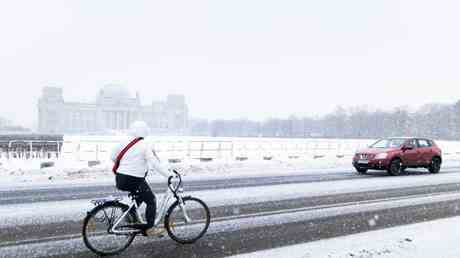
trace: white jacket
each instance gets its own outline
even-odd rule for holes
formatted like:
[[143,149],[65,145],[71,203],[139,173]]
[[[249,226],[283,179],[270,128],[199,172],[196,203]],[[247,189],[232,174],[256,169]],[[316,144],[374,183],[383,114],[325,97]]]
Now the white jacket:
[[[153,170],[157,171],[162,175],[167,178],[173,174],[169,171],[167,166],[163,165],[154,154],[153,150],[145,140],[141,140],[131,147],[125,154],[120,161],[117,173],[142,178],[146,176],[146,172]],[[145,137],[148,133],[148,128],[144,122],[135,122],[131,127],[130,131],[131,137],[123,140],[112,149],[111,156],[112,161],[115,162],[118,155],[129,143],[137,137]]]

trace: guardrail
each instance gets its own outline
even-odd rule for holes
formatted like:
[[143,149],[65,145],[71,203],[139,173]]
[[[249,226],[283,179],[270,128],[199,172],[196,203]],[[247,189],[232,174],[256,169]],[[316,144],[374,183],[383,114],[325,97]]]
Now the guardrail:
[[[292,159],[305,157],[318,158],[333,155],[341,158],[354,155],[355,151],[360,148],[364,147],[372,141],[328,140],[291,140],[287,139],[265,140],[252,140],[237,139],[233,140],[198,140],[154,141],[150,142],[157,154],[161,159],[176,162],[183,160],[194,159],[198,159],[202,161],[221,160],[245,160],[249,159],[258,160],[278,158],[288,158]],[[117,143],[114,141],[90,141],[70,142],[65,141],[62,150],[61,157],[79,160],[109,160],[110,150]]]
[[17,140],[13,140],[0,142],[0,158],[13,159],[33,159],[58,158],[60,155],[60,150],[63,144],[63,141],[37,140],[23,140],[19,139]]

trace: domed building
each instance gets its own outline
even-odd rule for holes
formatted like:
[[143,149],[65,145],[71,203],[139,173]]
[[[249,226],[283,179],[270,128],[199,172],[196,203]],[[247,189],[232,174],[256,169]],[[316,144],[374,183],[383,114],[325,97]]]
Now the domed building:
[[188,109],[183,95],[168,95],[166,101],[162,102],[152,102],[152,104],[147,106],[141,104],[140,98],[138,92],[134,95],[127,89],[119,85],[110,84],[103,87],[98,93],[94,103],[69,102],[64,101],[62,88],[52,87],[47,87],[43,88],[42,95],[39,100],[38,107],[38,111],[39,131],[43,133],[106,133],[110,131],[121,131],[126,130],[133,121],[140,120],[146,121],[155,133],[172,133],[176,134],[185,132],[188,124]]

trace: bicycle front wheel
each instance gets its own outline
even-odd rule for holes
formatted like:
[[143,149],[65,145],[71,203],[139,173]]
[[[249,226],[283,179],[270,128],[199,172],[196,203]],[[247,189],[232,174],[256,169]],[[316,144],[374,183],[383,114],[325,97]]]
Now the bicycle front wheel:
[[[82,232],[85,245],[92,251],[97,254],[102,256],[109,255],[115,255],[125,250],[133,241],[136,235],[135,233],[117,234],[109,232],[110,229],[127,210],[129,206],[115,202],[111,202],[96,207],[88,213],[83,222],[83,230]],[[122,228],[127,225],[134,223],[136,219],[134,212],[129,212],[123,219],[117,228]]]
[[210,211],[206,204],[200,199],[192,197],[185,197],[183,200],[184,204],[182,208],[177,200],[169,209],[165,217],[165,227],[170,237],[175,241],[182,244],[190,244],[195,242],[205,234],[210,224]]

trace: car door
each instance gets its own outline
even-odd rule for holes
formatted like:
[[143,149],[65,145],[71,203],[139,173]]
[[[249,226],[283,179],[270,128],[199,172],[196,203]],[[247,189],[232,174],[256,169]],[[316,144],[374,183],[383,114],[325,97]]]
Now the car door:
[[418,151],[418,144],[416,140],[415,139],[411,139],[406,141],[405,146],[410,146],[413,148],[411,149],[403,150],[402,152],[402,156],[403,164],[406,166],[418,166],[420,157],[420,153]]
[[418,139],[417,141],[419,146],[419,150],[421,157],[421,165],[426,165],[430,163],[433,155],[430,141],[429,141],[425,139]]

